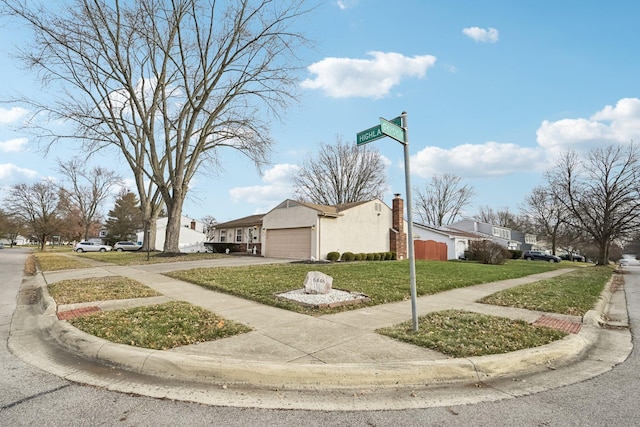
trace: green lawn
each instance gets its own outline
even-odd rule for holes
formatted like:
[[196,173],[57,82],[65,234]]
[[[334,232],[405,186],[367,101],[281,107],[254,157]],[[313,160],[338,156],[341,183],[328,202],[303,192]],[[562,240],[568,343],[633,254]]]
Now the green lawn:
[[[333,288],[343,290],[364,293],[372,299],[367,305],[375,305],[410,299],[409,261],[374,261],[327,264],[286,264],[229,268],[202,268],[166,273],[171,277],[197,284],[212,289],[273,306],[310,314],[319,313],[320,309],[306,307],[290,302],[276,300],[274,294],[302,288],[307,271],[320,271],[333,277]],[[483,283],[521,277],[569,266],[570,264],[553,264],[541,262],[516,261],[510,261],[503,265],[487,265],[465,262],[416,261],[416,288],[418,296],[436,293],[452,289]],[[355,307],[341,307],[328,311],[324,309],[322,313],[351,309]]]

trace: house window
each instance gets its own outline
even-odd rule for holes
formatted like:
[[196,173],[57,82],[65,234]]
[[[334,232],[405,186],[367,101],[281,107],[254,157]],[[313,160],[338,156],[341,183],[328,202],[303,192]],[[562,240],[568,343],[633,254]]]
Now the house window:
[[239,229],[236,229],[236,241],[237,243],[241,243],[242,241],[242,237],[243,231],[240,227]]
[[224,243],[226,240],[226,230],[220,230],[220,242]]

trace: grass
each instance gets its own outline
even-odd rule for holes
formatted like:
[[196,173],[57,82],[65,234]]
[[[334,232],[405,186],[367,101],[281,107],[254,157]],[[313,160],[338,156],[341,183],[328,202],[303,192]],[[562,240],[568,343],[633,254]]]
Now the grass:
[[604,287],[614,271],[609,267],[603,266],[601,267],[581,268],[569,273],[555,278],[513,288],[490,295],[478,301],[479,302],[496,305],[522,308],[532,310],[571,315],[581,316],[594,307]]
[[[273,294],[301,288],[307,271],[318,270],[333,277],[333,288],[363,293],[372,298],[368,305],[375,305],[410,299],[409,266],[407,261],[380,261],[327,264],[286,264],[229,268],[202,268],[166,273],[171,277],[197,284],[210,289],[223,292],[269,305],[308,314],[327,313],[356,308],[358,306],[346,306],[328,310],[302,306],[292,302],[278,301]],[[504,265],[484,265],[475,263],[461,262],[416,261],[416,290],[418,296],[436,293],[452,289],[483,283],[525,276],[564,267],[563,263],[553,264],[540,262],[510,261]]]
[[149,297],[162,295],[150,288],[134,280],[125,277],[115,276],[109,276],[98,278],[69,280],[65,280],[51,284],[48,288],[50,294],[58,304],[70,304],[86,302]]
[[116,311],[103,312],[68,320],[72,325],[85,332],[116,343],[152,349],[165,350],[181,346],[219,339],[250,331],[249,327],[222,318],[199,307],[183,302],[172,302],[163,304]]
[[147,262],[147,252],[140,251],[132,252],[124,252],[112,251],[104,253],[88,253],[76,254],[78,257],[117,264],[118,265],[128,265],[151,264],[187,261],[205,260],[212,259],[217,259],[229,256],[225,254],[205,253],[189,253],[167,256],[161,252],[153,251],[149,253],[149,259]]
[[549,328],[533,326],[523,321],[456,310],[446,310],[419,317],[418,322],[418,331],[414,332],[411,320],[393,327],[378,329],[378,333],[415,345],[432,349],[452,357],[466,357],[505,353],[544,345],[564,337],[566,333]]
[[70,257],[49,252],[36,252],[34,255],[40,270],[43,271],[52,271],[72,269],[83,268],[90,267],[87,263],[77,259]]

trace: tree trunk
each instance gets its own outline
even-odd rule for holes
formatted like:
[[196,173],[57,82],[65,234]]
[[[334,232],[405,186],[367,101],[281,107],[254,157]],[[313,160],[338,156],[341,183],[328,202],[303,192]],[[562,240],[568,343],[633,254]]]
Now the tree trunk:
[[168,214],[166,231],[163,252],[166,254],[176,254],[180,253],[179,246],[179,240],[181,228],[181,215],[184,198],[179,195],[174,194],[171,205],[167,204],[167,214]]
[[605,241],[603,242],[599,242],[599,254],[598,258],[597,265],[605,265],[605,266],[609,264],[609,241]]

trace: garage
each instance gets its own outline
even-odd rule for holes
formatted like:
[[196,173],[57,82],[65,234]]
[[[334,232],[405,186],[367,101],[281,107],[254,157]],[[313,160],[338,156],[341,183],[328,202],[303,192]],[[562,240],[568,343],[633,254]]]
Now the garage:
[[264,255],[267,257],[301,259],[309,259],[311,256],[311,251],[312,231],[311,227],[304,227],[302,228],[276,229],[269,229],[266,233],[266,251]]

